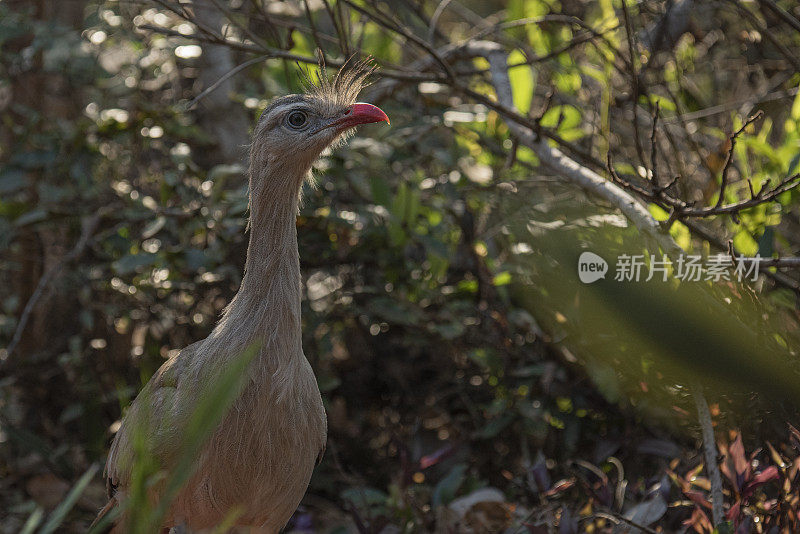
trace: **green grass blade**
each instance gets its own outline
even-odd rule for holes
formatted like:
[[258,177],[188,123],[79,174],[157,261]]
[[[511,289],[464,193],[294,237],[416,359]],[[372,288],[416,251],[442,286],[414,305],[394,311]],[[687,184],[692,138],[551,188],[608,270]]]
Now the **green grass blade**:
[[221,373],[211,381],[197,397],[196,405],[186,427],[178,461],[167,475],[167,485],[155,509],[151,510],[147,521],[140,523],[144,529],[140,532],[151,532],[160,525],[168,510],[171,503],[196,469],[196,460],[204,445],[240,394],[247,378],[247,368],[260,350],[260,344],[253,344],[225,365]]
[[84,491],[98,470],[98,466],[94,464],[85,472],[72,489],[67,496],[52,513],[48,520],[39,532],[39,534],[49,534],[55,531],[59,527]]
[[41,508],[37,507],[31,514],[19,534],[32,534],[41,522],[44,514]]

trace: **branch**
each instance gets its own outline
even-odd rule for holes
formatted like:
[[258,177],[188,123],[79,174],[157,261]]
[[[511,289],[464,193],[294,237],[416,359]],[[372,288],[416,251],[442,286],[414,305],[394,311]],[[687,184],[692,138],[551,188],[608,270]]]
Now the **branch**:
[[184,111],[190,111],[197,103],[219,87],[227,80],[248,67],[252,65],[266,60],[271,57],[268,55],[262,55],[247,61],[231,69],[210,86],[197,95],[192,101],[187,104]]
[[779,6],[772,0],[758,0],[759,4],[760,4],[768,9],[797,31],[800,32],[800,21],[784,9]]
[[[696,220],[688,219],[681,222],[690,230],[692,235],[696,236],[710,244],[715,249],[721,251],[730,251],[732,246],[725,243],[718,237],[708,230]],[[777,284],[790,289],[800,296],[800,285],[797,281],[782,273],[778,272],[772,272],[768,271],[761,271],[761,273],[773,280]]]
[[80,236],[74,247],[57,263],[47,270],[39,280],[36,288],[27,302],[24,308],[12,338],[0,360],[0,366],[5,364],[20,342],[30,318],[36,305],[50,284],[60,272],[65,265],[79,258],[85,250],[100,221],[101,217],[106,213],[104,209],[91,216],[84,217],[82,221],[82,227]]
[[759,267],[794,268],[800,267],[800,257],[789,257],[771,258],[767,257],[763,258],[759,256],[757,257],[748,257],[741,255],[737,255],[733,247],[733,241],[728,239],[728,253],[734,265],[745,262],[757,262]]
[[796,174],[784,179],[771,189],[766,189],[767,180],[758,193],[751,192],[751,198],[729,204],[698,208],[692,208],[690,204],[676,197],[670,195],[665,192],[676,182],[677,178],[673,179],[669,184],[663,187],[653,187],[649,189],[635,184],[621,177],[614,171],[613,164],[609,153],[607,167],[613,181],[622,187],[672,213],[675,220],[682,220],[690,218],[706,218],[711,216],[737,214],[741,211],[775,200],[782,194],[795,188],[800,185],[800,173]]
[[612,522],[616,525],[624,524],[634,528],[647,534],[658,534],[658,531],[652,529],[645,525],[636,522],[618,513],[608,510],[602,510],[594,513],[590,518],[600,518],[608,520]]
[[[256,44],[228,39],[214,35],[205,35],[197,33],[189,34],[184,34],[171,29],[149,24],[141,24],[136,29],[149,30],[162,35],[185,38],[187,40],[224,46],[240,51],[263,54],[259,59],[282,59],[300,63],[318,65],[320,60],[316,57],[296,54],[284,50]],[[432,81],[443,82],[447,79],[442,74],[416,72],[412,70],[382,69],[380,73],[382,77],[414,82],[425,81]],[[331,67],[338,68],[344,66],[345,60],[326,59],[326,64]]]
[[427,52],[442,68],[446,74],[448,79],[454,80],[456,76],[452,68],[444,59],[432,45],[415,35],[410,31],[391,20],[387,19],[383,15],[379,15],[371,12],[349,0],[343,0],[349,7],[361,13],[387,29],[401,35]]
[[759,110],[757,113],[748,118],[738,130],[729,137],[729,147],[724,167],[722,171],[720,189],[718,198],[714,208],[719,208],[722,204],[726,187],[728,182],[728,173],[733,159],[734,149],[738,136],[751,124],[762,117],[764,112]]
[[692,389],[692,395],[694,399],[698,415],[698,419],[702,429],[702,438],[704,449],[706,471],[709,477],[711,488],[712,514],[714,528],[724,523],[722,481],[717,458],[718,454],[711,416],[707,402],[703,394],[703,390],[701,384],[695,384]]
[[[506,121],[509,129],[518,142],[534,151],[542,163],[549,167],[574,184],[605,199],[619,209],[640,230],[654,239],[670,255],[682,252],[680,248],[668,234],[664,233],[659,224],[650,214],[644,206],[622,188],[589,169],[581,165],[544,141],[538,139],[533,127],[532,121],[519,116],[513,109],[513,94],[507,68],[507,55],[501,46],[494,42],[479,41],[466,44],[465,50],[472,55],[483,56],[489,61],[494,85],[498,100],[505,110],[504,114],[513,116],[517,120]],[[531,122],[531,127],[523,127],[519,122]]]

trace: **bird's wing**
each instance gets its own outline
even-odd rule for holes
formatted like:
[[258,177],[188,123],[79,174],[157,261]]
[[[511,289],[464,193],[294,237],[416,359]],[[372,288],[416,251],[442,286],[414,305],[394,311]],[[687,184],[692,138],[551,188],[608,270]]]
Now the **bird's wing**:
[[177,394],[178,383],[185,377],[187,369],[196,356],[201,342],[197,342],[183,349],[176,355],[165,362],[151,378],[130,406],[112,443],[105,468],[105,473],[109,497],[113,496],[119,487],[126,488],[130,481],[135,451],[154,455],[160,467],[170,467],[181,443],[181,429],[188,415],[181,407]]

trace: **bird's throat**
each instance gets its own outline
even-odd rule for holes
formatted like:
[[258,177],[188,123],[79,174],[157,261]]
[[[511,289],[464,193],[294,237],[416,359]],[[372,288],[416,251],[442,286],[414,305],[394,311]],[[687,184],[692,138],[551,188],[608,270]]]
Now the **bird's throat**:
[[[294,178],[266,176],[251,177],[249,241],[245,270],[240,289],[226,309],[211,338],[218,347],[226,352],[240,350],[254,342],[261,343],[265,370],[267,374],[302,356],[300,313],[301,283],[296,227],[299,185],[288,188]],[[270,183],[274,188],[259,187]]]

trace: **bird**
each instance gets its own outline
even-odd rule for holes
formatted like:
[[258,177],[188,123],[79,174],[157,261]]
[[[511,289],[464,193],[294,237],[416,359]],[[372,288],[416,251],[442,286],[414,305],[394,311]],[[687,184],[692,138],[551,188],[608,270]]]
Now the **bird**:
[[[344,65],[331,80],[321,65],[314,81],[306,73],[303,93],[277,97],[263,111],[254,128],[249,153],[249,240],[242,283],[209,336],[188,346],[166,361],[150,379],[127,411],[111,445],[105,468],[109,500],[95,522],[126,501],[134,460],[135,432],[142,432],[161,465],[168,468],[175,463],[180,434],[184,430],[199,391],[234,358],[256,342],[259,349],[249,366],[242,390],[197,457],[196,470],[171,504],[160,528],[163,533],[180,524],[194,532],[212,528],[236,512],[236,527],[249,527],[257,532],[277,533],[287,524],[305,493],[314,468],[324,452],[327,438],[327,419],[314,372],[303,351],[301,325],[301,277],[296,222],[303,183],[312,179],[312,165],[325,149],[342,144],[358,125],[390,121],[379,107],[355,101],[375,67],[367,60]],[[126,533],[124,506],[123,513],[109,531]],[[150,498],[159,501],[157,488]]]

